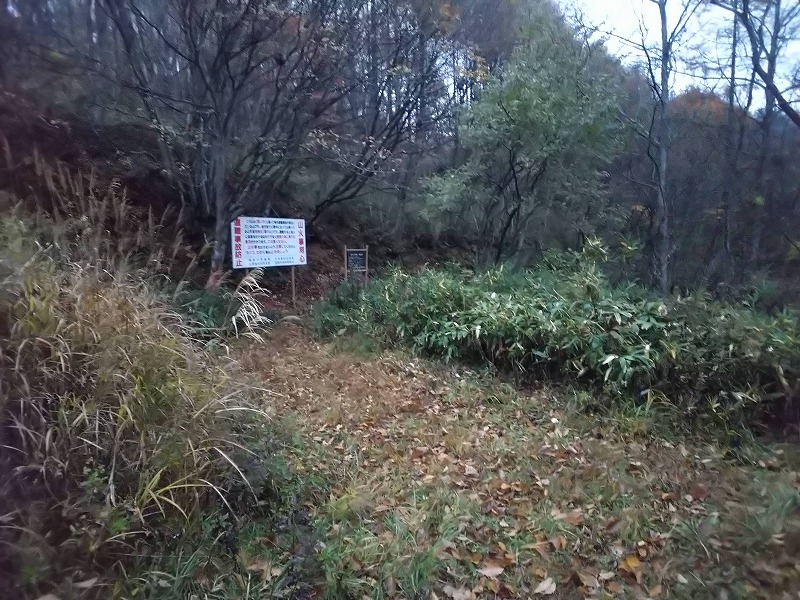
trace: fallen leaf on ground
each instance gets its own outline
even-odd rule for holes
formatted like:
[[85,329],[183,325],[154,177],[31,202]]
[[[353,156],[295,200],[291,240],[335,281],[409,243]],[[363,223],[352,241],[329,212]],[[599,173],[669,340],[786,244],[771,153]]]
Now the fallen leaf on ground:
[[576,574],[582,585],[588,588],[596,588],[600,586],[598,579],[593,574],[585,572],[577,572]]
[[551,595],[555,593],[556,589],[556,584],[552,578],[547,578],[539,584],[535,590],[534,589],[534,594],[543,595]]
[[476,596],[471,590],[464,588],[459,588],[457,589],[451,586],[445,586],[444,591],[446,595],[454,600],[475,600]]
[[630,554],[622,561],[619,568],[625,571],[633,572],[639,569],[641,565],[639,558],[634,554]]
[[558,551],[566,547],[568,542],[565,536],[555,536],[548,541],[553,545],[554,550]]
[[489,565],[482,568],[478,569],[478,573],[491,578],[495,578],[502,574],[504,570],[502,566],[496,565]]
[[607,583],[606,587],[608,591],[616,594],[620,594],[624,591],[622,585],[617,582],[612,581]]
[[709,497],[709,493],[706,487],[700,484],[699,484],[692,487],[689,493],[696,500],[700,502],[704,501]]

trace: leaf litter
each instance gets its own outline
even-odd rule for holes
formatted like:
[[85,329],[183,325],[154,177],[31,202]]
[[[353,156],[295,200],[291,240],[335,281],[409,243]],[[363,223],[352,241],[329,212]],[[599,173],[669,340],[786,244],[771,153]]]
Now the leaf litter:
[[[279,394],[269,399],[305,440],[304,451],[293,458],[298,471],[330,481],[329,498],[318,498],[308,506],[319,532],[320,593],[359,597],[480,599],[485,598],[661,598],[703,594],[715,589],[732,598],[734,589],[753,598],[795,598],[800,588],[800,476],[786,454],[773,453],[751,461],[732,460],[723,449],[700,441],[647,438],[569,411],[562,392],[545,389],[504,393],[501,403],[495,389],[506,384],[490,377],[393,352],[366,358],[315,341],[299,328],[286,327],[273,333],[271,352],[242,354],[241,361]],[[255,562],[251,570],[263,572],[268,564]]]

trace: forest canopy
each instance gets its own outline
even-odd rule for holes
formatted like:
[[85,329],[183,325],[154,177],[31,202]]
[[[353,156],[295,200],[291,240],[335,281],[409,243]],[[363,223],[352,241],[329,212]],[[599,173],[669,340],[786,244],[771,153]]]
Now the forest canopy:
[[[800,28],[800,6],[785,0],[649,0],[660,16],[655,40],[629,40],[637,54],[623,62],[608,51],[603,34],[552,1],[428,0],[303,0],[299,2],[249,0],[1,0],[0,11],[0,84],[37,94],[52,107],[99,125],[139,124],[154,134],[148,150],[183,206],[183,225],[206,232],[214,247],[210,270],[220,273],[228,258],[228,222],[239,215],[269,215],[275,198],[291,197],[312,226],[345,212],[380,239],[463,247],[478,265],[509,263],[532,266],[550,249],[577,249],[590,237],[598,237],[625,262],[624,276],[664,292],[701,286],[724,296],[758,287],[775,301],[797,291],[800,256],[800,184],[797,55],[793,50]],[[719,27],[714,61],[686,38],[693,21],[712,12]],[[686,63],[708,75],[691,87],[677,84],[677,71]]]

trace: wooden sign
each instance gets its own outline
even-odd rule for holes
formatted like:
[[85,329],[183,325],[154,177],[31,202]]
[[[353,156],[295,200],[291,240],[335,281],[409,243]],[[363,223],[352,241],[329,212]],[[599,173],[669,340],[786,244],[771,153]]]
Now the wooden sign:
[[345,271],[345,280],[349,280],[351,273],[364,273],[364,286],[368,281],[368,268],[369,270],[368,259],[369,251],[368,247],[360,249],[352,249],[345,247],[344,263]]
[[355,249],[347,249],[347,268],[349,272],[362,272],[367,271],[367,250]]

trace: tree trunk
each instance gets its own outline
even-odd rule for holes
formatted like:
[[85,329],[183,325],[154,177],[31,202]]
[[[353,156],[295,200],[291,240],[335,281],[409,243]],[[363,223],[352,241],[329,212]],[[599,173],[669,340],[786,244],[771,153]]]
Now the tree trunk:
[[4,87],[9,85],[9,69],[10,45],[9,41],[12,36],[12,20],[9,3],[9,0],[0,0],[0,86]]
[[[757,170],[757,180],[761,193],[757,203],[757,215],[755,219],[751,243],[750,267],[753,271],[758,268],[761,259],[763,235],[766,226],[765,222],[769,213],[768,206],[772,199],[771,183],[767,174],[767,165],[772,145],[773,130],[776,108],[776,94],[768,84],[765,88],[765,109],[761,127],[762,132],[761,145]],[[775,9],[773,26],[769,46],[766,50],[767,68],[765,75],[761,75],[762,79],[768,79],[773,81],[777,72],[777,62],[780,49],[781,19],[781,3],[777,1]],[[753,57],[753,62],[756,72],[762,71],[760,57]]]
[[229,245],[230,229],[227,206],[224,201],[218,201],[216,210],[211,257],[210,273],[206,288],[212,290],[217,289],[221,283],[222,277],[224,271],[225,259]]
[[663,295],[668,294],[670,285],[669,271],[670,253],[669,206],[667,191],[668,180],[667,175],[668,169],[669,133],[670,72],[671,48],[666,9],[668,0],[659,0],[658,4],[661,18],[661,59],[659,96],[660,112],[658,119],[658,164],[656,203],[653,222],[654,245],[653,276],[657,286]]
[[[745,130],[745,122],[742,115],[737,114],[736,102],[739,31],[739,20],[734,17],[732,24],[730,79],[727,102],[727,137],[728,147],[727,178],[722,194],[722,201],[724,213],[723,230],[723,244],[721,250],[714,255],[708,263],[705,275],[706,282],[715,279],[720,280],[736,278],[737,272],[736,257],[733,247],[736,209],[741,192],[739,166],[743,146]],[[749,111],[752,97],[752,82],[745,111]],[[739,0],[733,0],[733,8],[736,13],[739,8]],[[723,272],[721,276],[717,276],[719,271]]]
[[230,223],[233,213],[233,200],[226,189],[226,179],[227,167],[225,157],[227,142],[227,137],[220,136],[211,145],[207,171],[198,165],[196,169],[201,172],[205,170],[205,186],[213,205],[214,213],[214,229],[209,282],[209,287],[221,278],[225,263],[225,259],[229,245],[230,229]]

